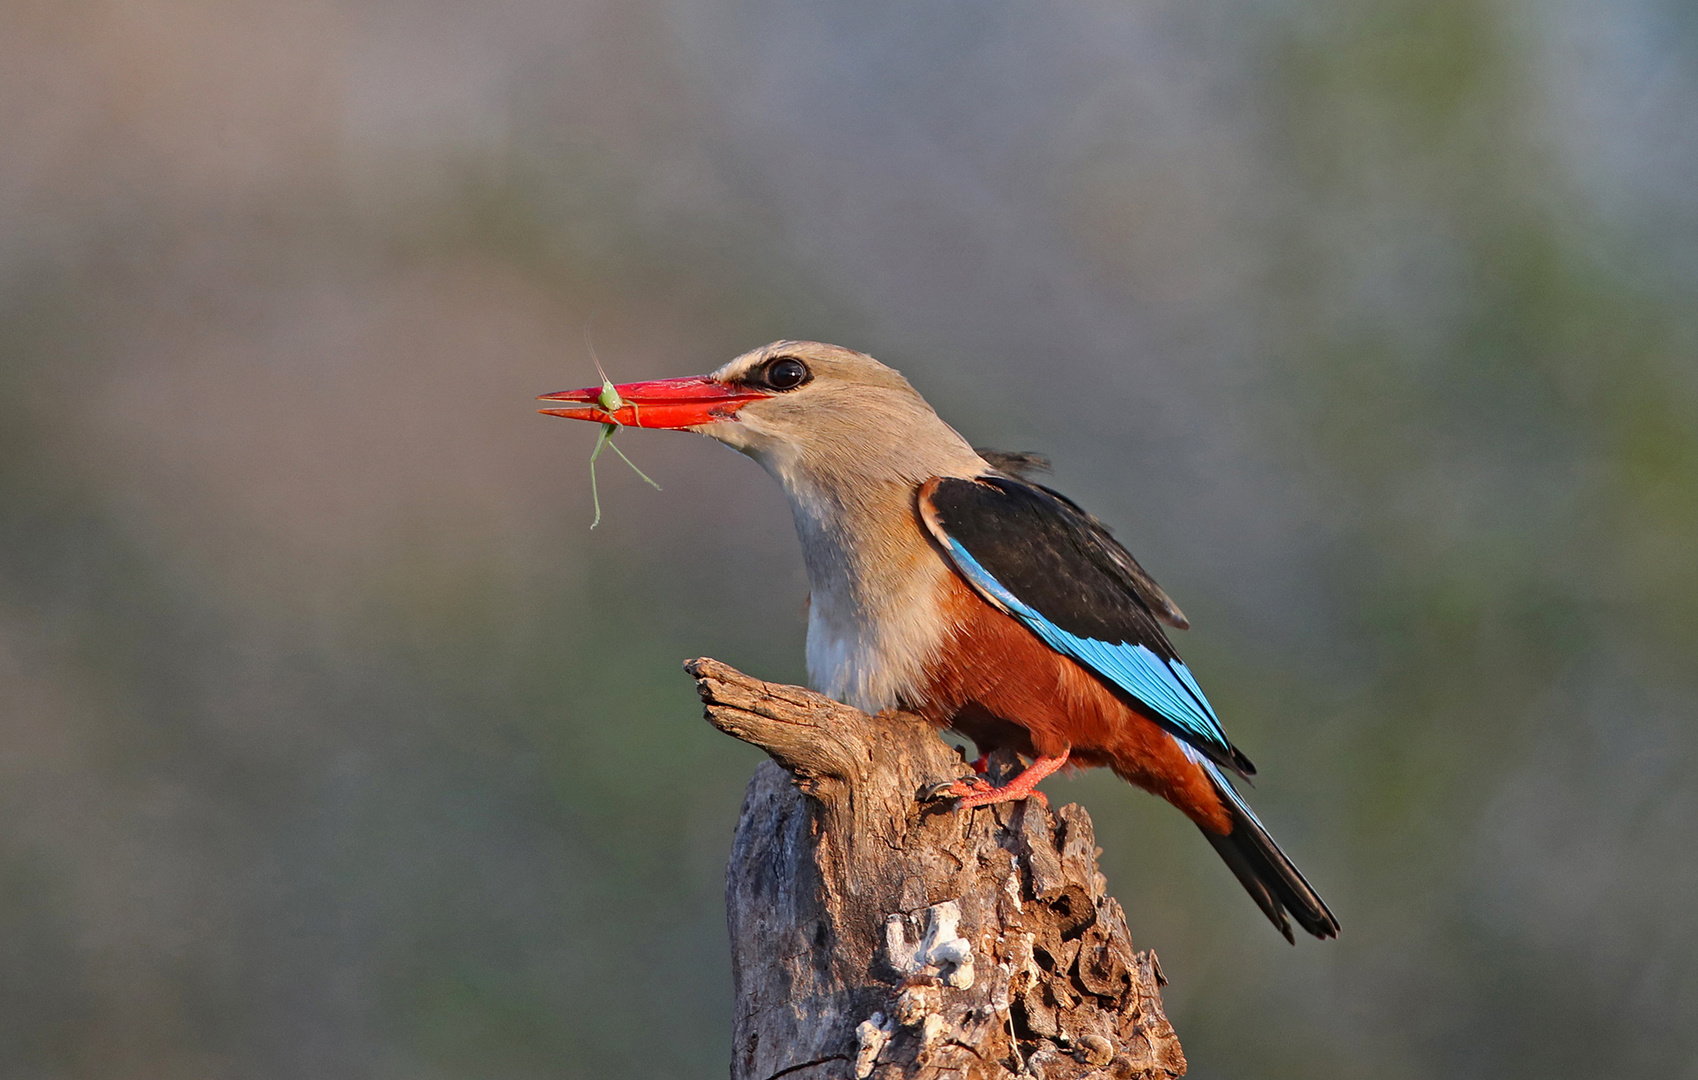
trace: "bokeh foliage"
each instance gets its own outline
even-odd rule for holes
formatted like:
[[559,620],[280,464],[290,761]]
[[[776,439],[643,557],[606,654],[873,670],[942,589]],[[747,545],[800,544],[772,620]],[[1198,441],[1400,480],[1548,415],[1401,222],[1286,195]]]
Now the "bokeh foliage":
[[1049,452],[1060,484],[1113,523],[1194,619],[1179,644],[1262,774],[1253,799],[1344,921],[1339,942],[1285,947],[1179,815],[1100,774],[1051,784],[1090,807],[1138,943],[1159,950],[1194,1076],[1698,1076],[1698,663],[1698,38],[1682,5],[1516,4],[1504,0],[1145,6],[655,4],[173,3],[10,6],[0,20],[0,584],[0,764],[0,1070],[9,1076],[697,1076],[723,1068],[730,1013],[719,877],[752,752],[702,725],[679,660],[707,653],[768,677],[799,681],[804,581],[781,497],[753,465],[701,440],[639,436],[624,444],[667,490],[607,470],[604,525],[591,534],[584,460],[593,434],[533,416],[533,394],[592,382],[584,326],[617,379],[697,372],[780,335],[836,339],[896,363],[973,442]]

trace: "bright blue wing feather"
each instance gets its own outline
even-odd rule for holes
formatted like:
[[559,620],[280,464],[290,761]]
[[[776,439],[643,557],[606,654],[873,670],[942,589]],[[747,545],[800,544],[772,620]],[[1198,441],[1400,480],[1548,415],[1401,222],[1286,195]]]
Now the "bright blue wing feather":
[[959,542],[950,537],[948,545],[956,565],[972,583],[1018,619],[1050,647],[1076,660],[1156,711],[1183,739],[1222,754],[1231,754],[1230,744],[1214,711],[1184,663],[1177,659],[1165,660],[1143,644],[1111,643],[1067,633],[1023,602],[991,575]]

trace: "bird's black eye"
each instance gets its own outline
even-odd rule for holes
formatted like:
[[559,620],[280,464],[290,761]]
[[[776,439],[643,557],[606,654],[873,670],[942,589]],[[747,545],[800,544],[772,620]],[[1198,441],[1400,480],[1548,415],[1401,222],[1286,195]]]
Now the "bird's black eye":
[[770,389],[781,392],[796,389],[811,379],[811,373],[803,362],[793,357],[780,357],[767,363],[762,372],[761,381]]

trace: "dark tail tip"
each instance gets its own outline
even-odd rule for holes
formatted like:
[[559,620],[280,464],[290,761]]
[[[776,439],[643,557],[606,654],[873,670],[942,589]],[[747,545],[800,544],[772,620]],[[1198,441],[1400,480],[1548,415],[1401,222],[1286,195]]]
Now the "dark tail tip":
[[1338,921],[1324,902],[1262,826],[1233,793],[1223,793],[1223,800],[1233,818],[1233,831],[1224,837],[1203,830],[1204,834],[1263,912],[1288,941],[1295,942],[1287,913],[1308,933],[1320,939],[1336,938],[1340,928]]
[[1231,765],[1237,773],[1247,779],[1254,776],[1258,770],[1250,759],[1235,747],[1230,747]]

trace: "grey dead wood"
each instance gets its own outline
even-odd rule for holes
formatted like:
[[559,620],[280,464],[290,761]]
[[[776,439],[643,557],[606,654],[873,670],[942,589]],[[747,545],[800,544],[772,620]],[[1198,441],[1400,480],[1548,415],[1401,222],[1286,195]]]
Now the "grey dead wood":
[[[925,789],[971,772],[931,725],[908,713],[869,715],[801,688],[762,682],[708,658],[689,662],[712,725],[769,753],[746,789],[726,877],[735,995],[733,1080],[864,1078],[1101,1080],[1181,1076],[1187,1067],[1177,1038],[1161,1007],[1161,970],[1153,953],[1133,951],[1121,906],[1104,892],[1090,818],[1077,804],[1051,812],[1036,800],[968,810],[918,798]],[[992,762],[993,774],[1014,767],[1012,759]]]

